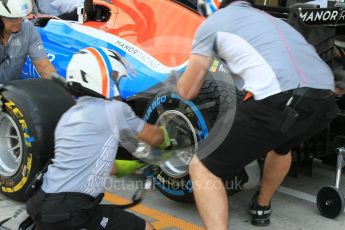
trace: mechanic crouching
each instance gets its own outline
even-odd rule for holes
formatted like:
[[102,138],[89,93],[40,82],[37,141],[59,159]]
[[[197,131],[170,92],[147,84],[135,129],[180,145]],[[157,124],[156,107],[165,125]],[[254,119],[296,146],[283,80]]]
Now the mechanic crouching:
[[291,149],[305,140],[324,129],[336,117],[339,110],[337,106],[334,93],[335,89],[334,80],[331,70],[302,35],[284,21],[273,17],[266,13],[252,7],[252,1],[222,1],[223,7],[205,20],[198,29],[195,35],[192,51],[187,68],[179,80],[177,86],[178,92],[184,99],[191,99],[197,95],[204,81],[213,56],[218,56],[227,64],[235,79],[235,86],[241,90],[249,91],[253,96],[244,102],[238,104],[233,125],[226,138],[215,152],[203,158],[197,153],[192,160],[189,168],[193,186],[193,191],[199,212],[207,229],[229,230],[228,217],[228,200],[224,182],[230,180],[250,162],[267,154],[260,191],[254,195],[249,207],[253,225],[265,226],[270,224],[271,200],[274,194],[286,175],[291,165]]
[[[115,83],[117,79],[127,75],[126,70],[120,59],[111,57],[107,62],[100,57],[115,56],[106,49],[87,48],[82,50],[74,55],[67,69],[67,85],[73,94],[78,97],[77,103],[62,116],[55,130],[55,156],[44,176],[42,186],[27,202],[27,211],[39,228],[43,230],[104,229],[148,230],[154,227],[141,218],[112,205],[99,204],[102,200],[106,179],[111,173],[116,155],[118,144],[122,131],[129,131],[135,134],[137,138],[150,145],[164,148],[168,146],[170,142],[167,132],[161,127],[147,124],[141,119],[137,117],[133,111],[127,104],[113,99],[120,95]],[[107,66],[114,71],[108,74],[99,66]]]
[[23,67],[27,56],[29,56],[41,77],[47,77],[56,72],[56,70],[50,62],[44,50],[40,36],[38,32],[31,22],[23,20],[27,15],[31,13],[32,9],[32,4],[31,0],[1,0],[0,3],[0,84],[9,81],[19,79]]

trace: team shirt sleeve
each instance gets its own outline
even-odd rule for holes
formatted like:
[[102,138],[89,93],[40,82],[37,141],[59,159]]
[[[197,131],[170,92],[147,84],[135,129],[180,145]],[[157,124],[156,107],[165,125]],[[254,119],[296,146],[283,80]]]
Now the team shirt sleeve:
[[119,114],[119,118],[118,127],[120,132],[124,130],[128,130],[135,134],[135,135],[141,132],[143,129],[146,123],[145,121],[137,116],[130,106],[124,103],[121,103],[121,113],[123,114]]
[[216,40],[216,32],[209,21],[207,20],[200,25],[195,34],[192,46],[192,54],[197,54],[210,57],[210,56],[214,56],[214,47]]
[[29,22],[28,23],[28,27],[29,41],[30,39],[29,45],[28,54],[30,58],[32,61],[36,61],[47,57],[46,53],[43,46],[41,38],[39,33],[33,25]]

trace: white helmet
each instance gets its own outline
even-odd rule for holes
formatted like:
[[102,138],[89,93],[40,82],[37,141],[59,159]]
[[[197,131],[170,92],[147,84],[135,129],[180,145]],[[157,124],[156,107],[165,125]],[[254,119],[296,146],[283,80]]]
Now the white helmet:
[[87,47],[74,54],[67,68],[67,72],[66,79],[68,87],[70,88],[72,92],[81,95],[86,95],[105,98],[106,99],[112,99],[120,95],[116,81],[122,77],[127,75],[127,71],[121,58],[116,52],[103,48],[99,48]]
[[0,0],[0,16],[2,16],[10,18],[18,18],[25,17],[29,14],[31,13],[33,7],[32,2],[32,0]]
[[210,16],[213,13],[218,10],[220,5],[221,5],[222,1],[223,0],[197,0],[197,9],[200,15],[206,17]]

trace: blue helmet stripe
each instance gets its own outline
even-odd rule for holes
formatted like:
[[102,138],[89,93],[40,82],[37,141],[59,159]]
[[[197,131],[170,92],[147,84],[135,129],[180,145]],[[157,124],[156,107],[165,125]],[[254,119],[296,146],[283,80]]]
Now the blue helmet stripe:
[[210,8],[212,13],[214,13],[217,9],[215,6],[213,1],[211,0],[207,0],[207,4],[208,4]]

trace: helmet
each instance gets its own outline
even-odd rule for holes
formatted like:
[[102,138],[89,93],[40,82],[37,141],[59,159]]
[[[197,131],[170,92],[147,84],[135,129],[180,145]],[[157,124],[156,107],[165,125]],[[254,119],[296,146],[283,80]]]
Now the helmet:
[[200,15],[206,17],[207,17],[219,9],[220,4],[221,6],[222,0],[197,0],[197,9]]
[[117,85],[117,81],[122,77],[127,75],[127,72],[124,63],[119,55],[114,51],[103,48],[99,48],[87,47],[74,54],[67,68],[66,82],[69,88],[75,95],[79,96],[86,95],[108,99],[113,99],[120,95]]
[[227,6],[231,3],[237,1],[245,1],[251,4],[252,5],[254,5],[254,0],[197,0],[197,9],[200,15],[206,17],[208,17],[219,9],[223,8]]
[[30,13],[31,13],[33,7],[32,2],[32,0],[0,0],[0,16],[2,16],[12,18],[18,18],[25,17]]

